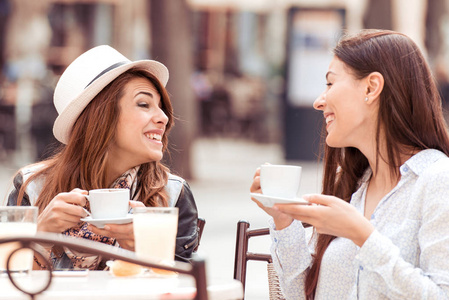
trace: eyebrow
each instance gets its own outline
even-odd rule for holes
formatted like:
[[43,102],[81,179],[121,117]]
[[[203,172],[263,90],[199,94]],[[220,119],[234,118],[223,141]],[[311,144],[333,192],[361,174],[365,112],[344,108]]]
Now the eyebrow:
[[328,71],[326,74],[326,80],[327,80],[329,75],[331,74],[335,75],[335,73],[331,71]]
[[138,92],[135,96],[136,98],[139,94],[143,94],[148,96],[152,98],[154,98],[154,95],[152,93],[143,91]]

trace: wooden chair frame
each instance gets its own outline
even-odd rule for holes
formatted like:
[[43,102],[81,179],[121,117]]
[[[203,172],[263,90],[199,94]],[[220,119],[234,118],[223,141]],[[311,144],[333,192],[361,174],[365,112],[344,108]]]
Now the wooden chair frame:
[[272,258],[270,254],[264,254],[248,252],[248,242],[251,237],[267,235],[269,234],[269,228],[253,229],[249,229],[250,225],[246,220],[240,220],[237,225],[236,248],[235,252],[234,273],[234,278],[242,282],[243,288],[245,292],[246,275],[247,263],[249,260],[264,261],[268,263],[272,263]]
[[[263,261],[267,262],[268,281],[269,287],[270,300],[285,299],[281,290],[278,277],[274,269],[272,258],[271,254],[266,254],[249,252],[248,250],[249,238],[258,236],[269,235],[269,228],[249,229],[250,225],[248,221],[240,220],[237,224],[236,244],[234,268],[234,278],[242,282],[244,293],[245,290],[247,262],[250,260]],[[312,225],[303,222],[303,226],[306,228]]]

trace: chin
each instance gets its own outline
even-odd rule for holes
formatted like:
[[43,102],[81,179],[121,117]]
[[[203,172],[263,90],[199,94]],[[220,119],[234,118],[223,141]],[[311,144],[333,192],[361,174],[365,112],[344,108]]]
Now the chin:
[[344,146],[341,142],[337,141],[336,141],[328,136],[326,139],[326,143],[329,147],[334,148],[342,148],[347,146],[345,144]]
[[157,153],[159,154],[154,154],[150,156],[148,162],[158,162],[162,160],[163,156],[163,154],[161,153]]

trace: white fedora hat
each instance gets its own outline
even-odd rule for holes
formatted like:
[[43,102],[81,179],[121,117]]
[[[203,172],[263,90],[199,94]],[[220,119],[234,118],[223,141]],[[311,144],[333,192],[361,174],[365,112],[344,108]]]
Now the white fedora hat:
[[102,45],[91,49],[81,55],[70,64],[61,76],[56,86],[54,94],[54,104],[59,115],[54,123],[53,132],[56,139],[65,144],[68,142],[74,123],[85,108],[90,102],[100,91],[121,74],[134,67],[143,67],[156,76],[163,86],[166,86],[169,76],[168,69],[162,64],[153,60],[149,60],[131,61],[110,46]]

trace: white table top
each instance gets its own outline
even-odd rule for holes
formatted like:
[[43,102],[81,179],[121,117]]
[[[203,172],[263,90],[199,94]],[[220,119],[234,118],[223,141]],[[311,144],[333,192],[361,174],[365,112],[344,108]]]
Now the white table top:
[[[185,275],[181,275],[171,278],[162,278],[151,275],[136,277],[116,277],[106,271],[89,271],[87,276],[53,277],[51,286],[42,294],[37,295],[37,299],[42,300],[51,300],[61,299],[65,300],[76,299],[81,299],[85,300],[94,299],[127,299],[193,299],[196,290],[193,277]],[[210,300],[222,300],[243,299],[243,290],[241,282],[236,280],[222,281],[215,281],[212,279],[208,284],[208,295]],[[29,299],[29,296],[17,290],[11,283],[6,275],[2,274],[0,277],[0,299],[16,300]],[[34,271],[29,275],[23,275],[16,282],[27,289],[34,286],[45,283],[47,279],[42,279],[49,274],[45,271]]]

